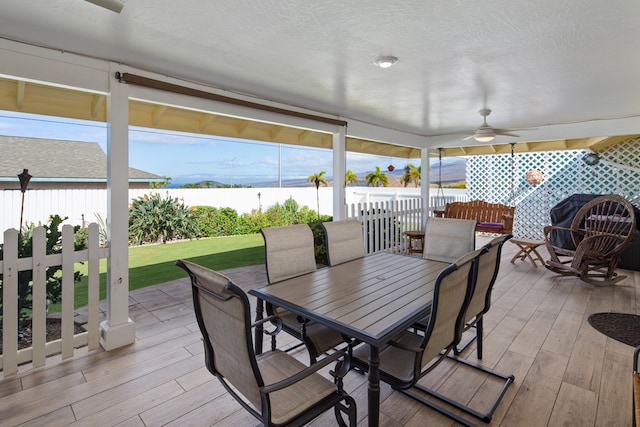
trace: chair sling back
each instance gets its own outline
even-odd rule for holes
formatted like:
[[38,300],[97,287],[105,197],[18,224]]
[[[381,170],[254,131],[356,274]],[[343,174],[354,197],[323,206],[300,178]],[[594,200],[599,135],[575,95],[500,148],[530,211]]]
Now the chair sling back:
[[349,219],[340,221],[324,222],[322,224],[325,234],[328,264],[331,266],[339,264],[359,258],[365,257],[365,249],[364,245],[362,224],[356,219]]
[[347,414],[350,426],[355,426],[356,418],[355,402],[342,388],[343,362],[337,365],[335,383],[320,375],[317,371],[342,357],[344,353],[337,352],[308,368],[293,357],[279,350],[267,352],[256,358],[254,351],[248,296],[224,275],[187,261],[180,260],[175,263],[187,272],[191,279],[194,309],[198,325],[202,334],[205,352],[205,364],[210,373],[216,376],[230,394],[247,410],[266,426],[287,425],[303,425],[329,409],[333,408],[339,425],[346,426],[341,414]]
[[[308,224],[298,224],[296,225],[265,228],[261,229],[265,244],[265,259],[268,282],[274,283],[315,271],[316,265],[313,234]],[[270,304],[266,304],[267,315],[279,317],[282,323],[282,329],[299,340],[305,345],[309,353],[311,363],[315,363],[318,357],[322,354],[344,342],[341,334],[324,326],[300,317],[289,311]],[[272,350],[276,348],[276,340],[274,335],[271,342]],[[290,351],[298,346],[293,346]]]

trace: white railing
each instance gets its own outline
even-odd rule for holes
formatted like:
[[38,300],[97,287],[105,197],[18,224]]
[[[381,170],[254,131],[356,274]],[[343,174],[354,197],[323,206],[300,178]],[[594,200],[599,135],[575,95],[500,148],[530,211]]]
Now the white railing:
[[[411,230],[422,230],[426,221],[424,204],[422,198],[404,196],[403,198],[389,201],[354,203],[347,205],[347,217],[358,219],[363,225],[365,233],[365,241],[367,254],[382,251],[403,252],[407,250],[409,241],[403,232]],[[433,216],[434,209],[443,209],[446,203],[457,201],[467,201],[466,194],[450,194],[443,196],[431,196],[428,216]]]
[[424,222],[423,215],[424,210],[422,198],[407,199],[383,202],[357,203],[349,205],[347,217],[357,219],[364,225],[366,252],[371,253],[382,251],[402,252],[406,250],[408,242],[403,232],[409,230],[420,230]]
[[[46,231],[44,227],[36,227],[33,231],[32,256],[27,258],[18,258],[18,231],[14,229],[4,231],[3,257],[1,261],[3,302],[2,313],[2,333],[3,353],[0,357],[0,367],[5,377],[16,374],[19,365],[31,362],[34,367],[44,366],[47,356],[60,353],[63,359],[72,357],[75,349],[86,345],[90,351],[99,348],[99,259],[107,257],[108,249],[99,247],[99,225],[93,222],[88,228],[87,250],[74,251],[74,235],[73,226],[65,224],[62,228],[62,251],[57,254],[46,254]],[[52,266],[62,266],[61,338],[50,342],[46,341],[47,302],[46,297],[46,270]],[[32,297],[32,347],[18,350],[18,272],[33,270]],[[86,262],[88,269],[88,321],[85,327],[86,331],[74,335],[74,267],[75,262]]]

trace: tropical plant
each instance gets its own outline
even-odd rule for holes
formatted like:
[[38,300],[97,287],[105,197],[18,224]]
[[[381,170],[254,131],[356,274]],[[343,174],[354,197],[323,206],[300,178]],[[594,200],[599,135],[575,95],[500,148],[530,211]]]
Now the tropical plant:
[[353,169],[349,169],[346,171],[345,178],[345,186],[349,185],[351,183],[357,185],[359,184],[358,176],[351,170]]
[[323,171],[320,172],[312,175],[307,178],[307,182],[308,181],[312,182],[313,185],[315,185],[317,192],[317,205],[318,219],[320,218],[319,197],[319,187],[321,183],[325,186],[329,185],[323,175],[327,172]]
[[[32,313],[32,295],[33,273],[32,269],[18,272],[18,313],[19,326],[22,331]],[[62,218],[58,215],[51,215],[48,223],[44,225],[46,240],[46,255],[62,253],[61,239],[62,235],[60,228],[61,224],[68,217]],[[61,271],[62,267],[60,265],[47,267],[46,272],[46,297],[49,302],[55,304],[61,300],[62,290],[62,278]],[[32,222],[22,228],[18,237],[18,258],[27,258],[33,255],[32,237],[35,226]],[[81,226],[75,226],[74,250],[84,249],[86,245],[86,233],[79,232]],[[3,302],[2,275],[0,275],[0,321],[2,317]],[[81,275],[78,271],[74,271],[74,281],[80,281]],[[4,247],[0,246],[0,260],[4,258]]]
[[146,195],[133,200],[129,210],[129,239],[134,244],[155,243],[160,242],[165,243],[171,240],[196,237],[198,233],[197,225],[192,218],[192,210],[187,207],[177,198],[168,197],[164,200],[158,193]]
[[107,229],[106,222],[99,213],[95,213],[96,218],[98,222],[99,228],[99,243],[102,247],[106,246],[108,239]]
[[367,174],[365,178],[366,180],[366,186],[370,185],[376,187],[380,186],[387,187],[388,185],[388,177],[386,173],[381,171],[380,167],[377,165],[375,171]]
[[169,187],[171,179],[170,177],[165,176],[163,177],[164,181],[160,182],[150,182],[149,184],[150,188],[157,189]]
[[405,188],[410,183],[414,183],[415,187],[419,187],[421,178],[421,166],[416,167],[413,163],[408,163],[404,169],[404,173],[401,178],[401,180]]

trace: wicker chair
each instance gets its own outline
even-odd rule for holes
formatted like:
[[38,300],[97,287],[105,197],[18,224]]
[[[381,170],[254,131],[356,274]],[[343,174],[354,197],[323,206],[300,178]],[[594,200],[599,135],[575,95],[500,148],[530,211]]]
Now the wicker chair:
[[[221,274],[190,262],[179,260],[176,264],[187,272],[191,278],[194,308],[197,321],[203,337],[206,368],[218,378],[228,392],[248,411],[266,426],[292,425],[297,426],[304,425],[333,407],[339,425],[346,426],[343,415],[347,416],[350,426],[356,426],[356,403],[342,388],[342,378],[349,368],[342,357],[345,353],[337,352],[317,363],[308,367],[286,353],[279,350],[270,351],[256,357],[253,348],[249,303],[246,294],[226,277]],[[335,383],[319,374],[318,370],[336,361]]]
[[356,219],[327,222],[321,223],[325,233],[328,263],[331,266],[339,264],[359,258],[365,257],[365,251],[362,226],[360,222]]
[[[633,205],[623,198],[616,195],[605,195],[594,199],[585,204],[576,214],[569,228],[554,226],[544,226],[545,244],[551,258],[544,264],[549,270],[564,275],[573,275],[590,284],[613,284],[627,277],[616,274],[616,269],[619,257],[624,250],[631,242],[636,224],[635,212]],[[568,233],[571,237],[574,247],[566,248],[554,245],[553,241],[557,238],[558,233]]]
[[[435,281],[434,296],[428,326],[423,335],[409,331],[404,331],[388,345],[380,349],[380,378],[393,388],[442,413],[462,424],[469,425],[468,421],[416,393],[413,389],[416,388],[424,392],[429,390],[417,382],[443,360],[459,341],[461,334],[464,313],[469,301],[475,279],[478,256],[486,249],[479,249],[468,254],[444,269]],[[368,346],[361,346],[353,350],[352,365],[359,370],[367,372],[369,368],[367,360],[369,352]]]
[[468,253],[475,250],[475,237],[477,221],[473,220],[447,218],[429,217],[426,222],[424,243],[423,258],[437,261],[453,263],[459,258]]
[[[315,271],[316,267],[314,243],[312,231],[306,223],[296,225],[265,228],[261,229],[265,244],[265,258],[267,278],[270,284]],[[318,357],[322,354],[345,342],[340,333],[317,323],[300,317],[286,310],[271,304],[266,304],[266,311],[268,316],[277,316],[282,323],[282,329],[299,340],[306,346],[309,353],[311,363],[315,363]],[[276,348],[275,336],[272,336],[272,351]]]

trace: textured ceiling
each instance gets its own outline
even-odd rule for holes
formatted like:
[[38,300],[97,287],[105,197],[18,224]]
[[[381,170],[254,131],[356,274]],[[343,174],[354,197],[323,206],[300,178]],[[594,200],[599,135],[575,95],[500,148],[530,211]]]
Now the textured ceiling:
[[[483,123],[477,111],[484,106],[493,110],[487,121],[496,128],[539,128],[519,131],[520,138],[497,137],[496,142],[563,140],[640,133],[640,32],[640,2],[636,0],[589,1],[585,0],[490,0],[479,2],[444,0],[390,2],[382,1],[237,0],[232,2],[193,0],[127,0],[120,15],[81,0],[3,0],[0,4],[0,37],[119,62],[146,70],[283,103],[424,136],[431,147],[454,147],[470,143],[461,139]],[[371,64],[378,55],[395,55],[401,60],[390,69],[379,69]]]

